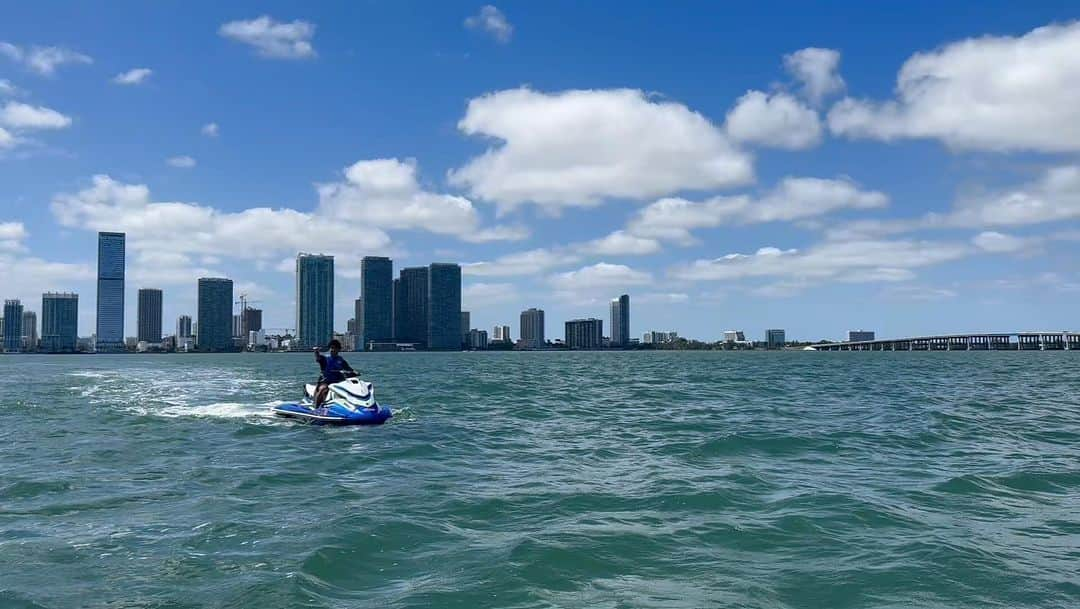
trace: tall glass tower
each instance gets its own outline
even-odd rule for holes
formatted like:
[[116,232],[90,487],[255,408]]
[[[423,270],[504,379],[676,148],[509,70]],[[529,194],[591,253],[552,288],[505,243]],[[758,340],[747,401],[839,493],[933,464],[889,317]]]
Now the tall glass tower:
[[334,256],[307,254],[300,253],[296,260],[296,323],[298,343],[302,347],[325,346],[333,336],[334,306]]
[[125,233],[99,232],[98,253],[96,336],[96,347],[98,351],[121,351],[124,347],[124,290],[125,268]]
[[21,351],[23,328],[22,330],[23,314],[23,306],[20,300],[7,300],[4,302],[3,313],[4,322],[3,329],[3,352],[16,353]]
[[462,334],[461,329],[461,269],[459,265],[446,263],[434,263],[429,266],[428,275],[428,315],[427,348],[433,350],[460,350]]
[[45,293],[42,297],[41,346],[43,351],[51,353],[70,353],[75,352],[77,346],[78,324],[78,295],[73,293]]
[[397,306],[398,341],[403,342],[414,343],[422,347],[427,345],[428,335],[427,311],[428,295],[428,267],[409,267],[401,270],[399,278],[399,295]]
[[225,278],[199,278],[198,283],[198,317],[196,343],[199,351],[232,351],[232,323],[233,281]]
[[362,323],[358,322],[361,328],[363,349],[366,350],[370,343],[390,341],[394,339],[393,316],[393,291],[392,260],[386,257],[366,256],[361,261],[363,312]]
[[616,347],[624,347],[629,345],[630,335],[629,317],[630,299],[626,293],[611,301],[610,306],[611,342],[611,346]]
[[137,340],[141,342],[158,343],[162,342],[163,296],[162,290],[146,288],[138,290],[138,304],[137,319],[138,331]]

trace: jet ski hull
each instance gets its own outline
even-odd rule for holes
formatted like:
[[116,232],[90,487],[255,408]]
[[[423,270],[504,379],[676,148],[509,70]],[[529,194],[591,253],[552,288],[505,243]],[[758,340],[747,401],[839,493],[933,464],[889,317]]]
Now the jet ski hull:
[[373,409],[363,408],[354,411],[337,404],[316,409],[307,404],[284,404],[272,408],[275,415],[303,421],[307,423],[319,425],[381,425],[393,416],[390,408],[382,406]]

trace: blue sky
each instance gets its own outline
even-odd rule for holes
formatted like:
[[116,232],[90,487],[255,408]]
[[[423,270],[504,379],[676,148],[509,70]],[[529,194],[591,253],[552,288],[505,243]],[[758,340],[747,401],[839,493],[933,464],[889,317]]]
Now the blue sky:
[[125,230],[129,241],[127,334],[134,334],[137,288],[164,288],[166,324],[194,309],[195,278],[211,274],[231,277],[263,307],[268,327],[294,327],[292,260],[298,250],[337,256],[337,326],[343,329],[359,290],[358,259],[365,254],[391,255],[397,268],[448,260],[464,264],[465,303],[477,328],[510,323],[516,336],[518,311],[535,305],[547,310],[548,335],[559,336],[568,317],[607,317],[607,301],[625,291],[632,296],[632,333],[674,329],[685,335],[714,340],[731,328],[761,339],[766,328],[783,327],[793,339],[834,338],[861,327],[889,336],[950,331],[1078,328],[1075,301],[1080,291],[1080,13],[1072,3],[846,3],[663,4],[642,2],[364,3],[111,3],[101,6],[38,2],[9,6],[0,27],[0,294],[39,309],[43,290],[77,290],[81,297],[80,334],[93,329],[95,231]]

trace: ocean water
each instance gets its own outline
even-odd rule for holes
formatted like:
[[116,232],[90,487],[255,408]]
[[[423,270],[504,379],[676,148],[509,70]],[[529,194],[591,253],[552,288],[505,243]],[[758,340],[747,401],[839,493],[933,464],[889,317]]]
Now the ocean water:
[[380,428],[317,428],[271,417],[269,406],[294,399],[317,370],[309,355],[0,356],[0,607],[227,608],[302,607],[899,608],[1080,608],[1080,353],[626,353],[346,354],[396,416]]

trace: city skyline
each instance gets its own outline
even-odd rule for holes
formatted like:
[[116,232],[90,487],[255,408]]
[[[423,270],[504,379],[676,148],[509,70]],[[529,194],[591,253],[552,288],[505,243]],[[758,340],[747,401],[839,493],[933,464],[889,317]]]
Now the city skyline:
[[[48,7],[21,3],[5,14],[0,70],[0,294],[35,309],[43,292],[79,292],[79,328],[85,336],[97,331],[97,232],[125,232],[126,277],[102,279],[122,303],[122,335],[136,335],[138,288],[164,289],[164,319],[197,311],[197,277],[230,277],[238,293],[262,301],[266,327],[295,326],[295,253],[314,250],[335,257],[334,329],[343,329],[361,292],[361,258],[384,255],[405,269],[445,260],[462,264],[461,305],[476,328],[490,329],[534,305],[547,311],[546,336],[560,336],[565,319],[596,317],[610,326],[609,299],[625,293],[634,297],[633,337],[656,328],[713,341],[734,326],[755,337],[782,326],[793,340],[842,339],[851,328],[871,327],[881,336],[1077,326],[1073,301],[1080,288],[1080,169],[1075,105],[1080,11],[1063,4],[956,6],[911,4],[900,17],[920,27],[895,27],[895,15],[853,6],[858,28],[839,27],[826,12],[800,5],[667,6],[606,3],[571,6],[494,5],[511,32],[500,36],[463,24],[480,6],[449,0],[417,15],[389,5],[311,5],[285,12],[247,3],[193,8],[182,24],[171,24],[165,7],[150,5],[131,18],[141,25],[134,36],[117,7],[64,6],[62,21]],[[294,23],[304,24],[304,51],[285,57],[261,48]],[[265,28],[265,36],[239,40],[220,33],[227,22]],[[76,60],[32,64],[33,48]],[[138,63],[139,79],[115,79],[135,68]]]

